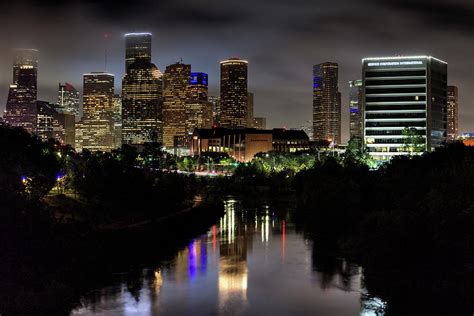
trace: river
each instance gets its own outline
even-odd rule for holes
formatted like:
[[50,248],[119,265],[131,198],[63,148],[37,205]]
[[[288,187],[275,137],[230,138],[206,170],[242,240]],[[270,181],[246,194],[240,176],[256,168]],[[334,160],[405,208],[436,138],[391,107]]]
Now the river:
[[284,209],[276,209],[264,204],[255,208],[244,208],[239,201],[230,199],[225,203],[226,213],[205,235],[194,237],[184,249],[178,250],[173,260],[163,262],[156,266],[145,266],[132,273],[115,274],[113,285],[97,289],[84,295],[79,306],[72,311],[70,315],[342,315],[383,315],[384,303],[376,298],[370,298],[364,289],[362,268],[348,263],[342,258],[328,264],[326,259],[318,257],[317,247],[297,230],[291,218],[291,212]]

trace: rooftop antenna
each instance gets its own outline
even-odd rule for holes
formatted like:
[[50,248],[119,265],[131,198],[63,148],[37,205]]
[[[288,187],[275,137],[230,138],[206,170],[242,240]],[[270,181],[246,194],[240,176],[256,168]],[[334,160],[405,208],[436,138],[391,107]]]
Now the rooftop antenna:
[[108,55],[107,46],[107,40],[109,36],[109,34],[108,33],[104,33],[103,37],[104,39],[105,46],[104,59],[104,72],[108,71],[107,70],[107,56],[108,58],[107,53]]

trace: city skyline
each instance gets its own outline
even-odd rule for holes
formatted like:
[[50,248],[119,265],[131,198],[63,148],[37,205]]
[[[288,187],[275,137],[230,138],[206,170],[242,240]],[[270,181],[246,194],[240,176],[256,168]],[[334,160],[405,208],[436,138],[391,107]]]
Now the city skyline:
[[[327,61],[334,61],[340,65],[340,89],[342,94],[343,140],[348,140],[348,81],[360,77],[360,61],[363,57],[402,55],[434,55],[450,63],[449,83],[460,88],[460,133],[474,130],[474,110],[471,105],[474,94],[469,88],[473,83],[472,75],[474,68],[470,58],[474,45],[470,40],[469,21],[462,12],[463,7],[468,13],[473,5],[463,1],[452,5],[453,9],[426,13],[419,2],[403,7],[396,0],[386,4],[364,1],[356,6],[348,1],[339,1],[335,4],[302,2],[288,10],[284,3],[278,2],[272,10],[272,14],[259,22],[255,15],[263,5],[260,1],[249,7],[245,1],[234,5],[243,9],[243,17],[227,9],[230,4],[210,5],[203,9],[192,5],[182,16],[178,16],[169,8],[190,3],[179,1],[175,4],[158,11],[151,3],[148,12],[127,10],[131,5],[106,11],[83,6],[33,6],[28,3],[25,13],[32,21],[49,20],[48,17],[62,15],[60,22],[68,24],[63,30],[55,25],[41,23],[41,27],[33,30],[14,21],[8,17],[19,10],[15,5],[4,9],[5,23],[11,22],[12,28],[0,31],[0,36],[6,44],[0,55],[0,109],[4,109],[7,91],[10,83],[11,60],[8,48],[33,47],[40,49],[39,80],[39,99],[54,101],[57,83],[67,81],[80,88],[82,73],[104,69],[104,52],[107,45],[108,58],[107,69],[119,78],[123,75],[123,34],[132,31],[151,31],[154,35],[153,62],[161,69],[182,57],[184,61],[209,74],[210,95],[218,94],[219,61],[234,55],[249,60],[249,89],[255,93],[256,116],[266,116],[268,125],[274,127],[282,126],[299,127],[311,114],[311,65]],[[443,30],[433,22],[439,13],[448,29]],[[386,20],[383,31],[373,27]],[[281,27],[271,21],[283,18]],[[317,9],[322,4],[328,5],[326,10]],[[117,79],[116,92],[120,92],[120,83]],[[407,31],[416,29],[416,36]],[[110,34],[104,41],[103,33]],[[313,25],[308,20],[320,22]],[[70,35],[75,41],[67,41]],[[432,6],[441,6],[439,1]],[[204,20],[206,14],[211,16]]]

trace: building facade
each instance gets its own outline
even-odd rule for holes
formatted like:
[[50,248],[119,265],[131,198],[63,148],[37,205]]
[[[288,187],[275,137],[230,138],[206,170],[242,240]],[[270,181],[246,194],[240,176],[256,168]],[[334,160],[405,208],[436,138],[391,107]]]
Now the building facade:
[[174,64],[167,66],[163,78],[163,96],[164,100],[163,107],[163,145],[168,149],[178,147],[187,135],[186,132],[186,104],[190,97],[189,88],[189,84],[191,76],[191,65],[179,62]]
[[252,127],[258,129],[266,129],[266,118],[264,117],[254,117]]
[[114,95],[114,75],[103,72],[92,72],[94,73],[84,74],[83,81],[83,110],[84,114],[80,122],[76,123],[76,150],[81,151],[85,149],[92,151],[99,151],[110,152],[114,148],[114,132],[113,105]]
[[248,112],[248,62],[238,58],[232,58],[220,62],[221,75],[220,82],[220,126],[228,128],[244,128],[247,126]]
[[43,101],[37,101],[37,110],[36,133],[42,141],[48,141],[49,139],[53,139],[64,145],[69,145],[74,147],[75,139],[75,117],[73,113],[63,112],[62,109],[53,104]]
[[58,107],[62,112],[66,112],[75,115],[76,122],[80,120],[80,94],[78,90],[76,90],[74,86],[66,82],[65,84],[59,84],[58,93],[58,104],[57,102]]
[[212,109],[213,121],[213,125],[218,126],[219,126],[220,122],[220,96],[213,96],[209,95],[208,97],[208,101],[211,103]]
[[430,151],[446,142],[447,115],[446,111],[447,97],[447,63],[431,56],[409,56],[405,57],[363,58],[363,91],[364,125],[364,145],[371,156],[378,160],[386,160],[396,155],[412,154],[415,141],[420,143],[421,149],[416,151]]
[[362,80],[354,80],[349,82],[349,86],[350,90],[349,97],[349,105],[350,127],[350,138],[355,140],[361,144],[363,135],[363,123],[362,90]]
[[35,132],[37,113],[37,108],[36,104],[37,98],[37,86],[38,64],[38,51],[35,49],[17,49],[15,53],[13,68],[13,84],[10,85],[4,118],[5,123],[15,127],[21,127],[31,133]]
[[186,130],[187,134],[192,135],[192,134],[196,128],[211,128],[213,124],[213,120],[212,103],[208,101],[208,76],[206,73],[198,72],[191,73],[191,78],[189,86],[189,98],[186,104]]
[[458,126],[458,90],[457,86],[448,86],[447,95],[447,135],[448,141],[452,141],[456,139],[459,133]]
[[248,99],[247,118],[247,127],[250,128],[254,127],[254,94],[250,92],[248,94]]
[[334,144],[341,144],[341,96],[338,90],[338,63],[327,62],[313,66],[313,140],[323,140],[332,142]]
[[237,160],[241,162],[247,162],[252,160],[256,154],[273,151],[280,152],[297,152],[309,150],[309,138],[303,131],[295,130],[276,129],[270,130],[259,130],[252,128],[240,129],[215,128],[211,129],[196,129],[193,134],[190,151],[191,155],[199,157],[207,154],[220,153],[225,153]]
[[126,74],[123,79],[122,84],[122,144],[133,145],[142,145],[148,143],[163,143],[163,119],[162,115],[163,107],[163,86],[162,75],[158,68],[153,64],[145,60],[137,59],[137,61],[129,66]]
[[143,60],[151,64],[152,40],[152,34],[147,32],[142,32],[140,33],[129,33],[125,34],[125,72],[127,72],[129,66],[136,62],[137,58]]

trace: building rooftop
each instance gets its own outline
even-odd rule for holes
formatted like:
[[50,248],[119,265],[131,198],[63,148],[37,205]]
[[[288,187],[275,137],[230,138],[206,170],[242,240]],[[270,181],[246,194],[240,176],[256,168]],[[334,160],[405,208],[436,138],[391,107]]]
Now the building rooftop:
[[267,130],[252,128],[236,129],[220,128],[204,129],[195,129],[194,133],[204,138],[219,138],[225,135],[251,134],[272,134],[274,139],[305,139],[309,140],[308,135],[302,130],[289,130],[281,128],[276,128],[271,130]]

